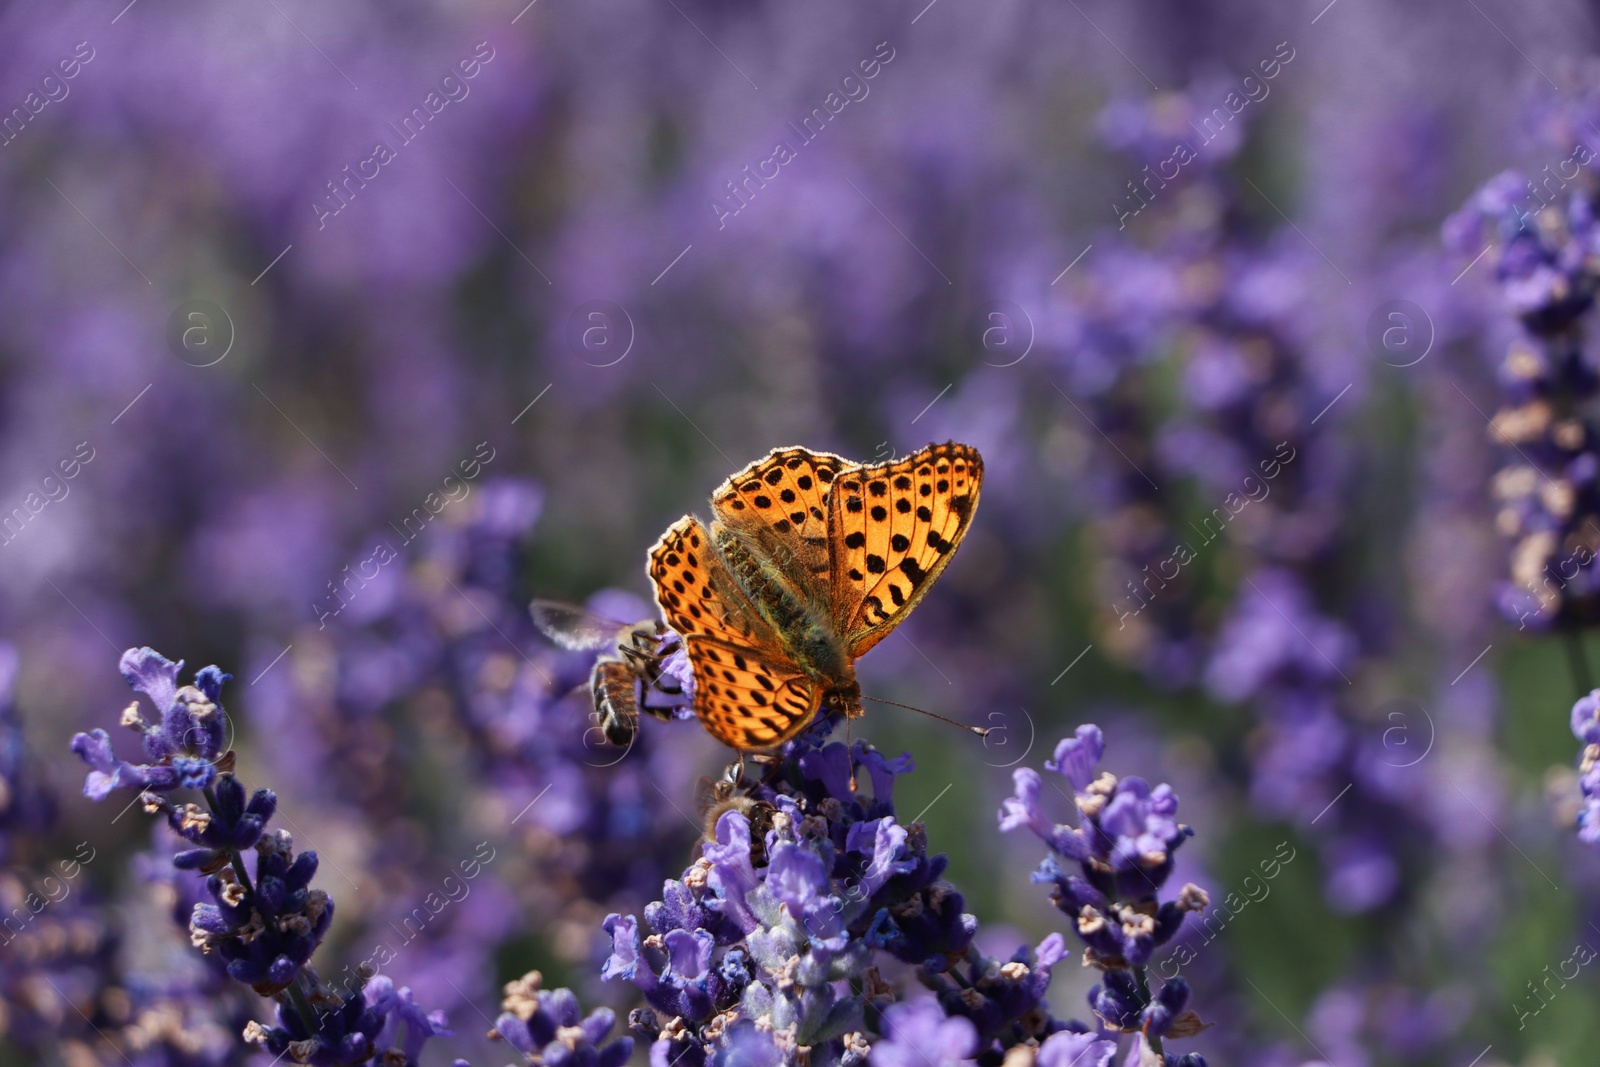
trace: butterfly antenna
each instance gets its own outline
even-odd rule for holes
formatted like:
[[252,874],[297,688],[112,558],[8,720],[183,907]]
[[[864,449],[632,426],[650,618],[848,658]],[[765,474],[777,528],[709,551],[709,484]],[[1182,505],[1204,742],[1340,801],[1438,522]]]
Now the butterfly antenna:
[[987,737],[992,728],[987,728],[969,725],[917,707],[886,699],[862,694],[863,699],[911,710],[970,732],[980,737]]

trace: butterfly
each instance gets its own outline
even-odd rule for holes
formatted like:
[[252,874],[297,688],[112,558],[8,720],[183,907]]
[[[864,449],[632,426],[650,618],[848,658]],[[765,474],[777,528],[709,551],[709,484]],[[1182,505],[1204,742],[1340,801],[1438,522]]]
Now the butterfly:
[[855,719],[863,713],[854,662],[889,634],[926,594],[963,541],[979,499],[983,461],[974,447],[952,442],[929,446],[901,460],[863,466],[836,455],[795,447],[778,449],[726,480],[711,497],[714,518],[709,528],[689,514],[671,526],[649,552],[649,572],[666,622],[683,638],[695,682],[693,710],[708,732],[736,750],[769,749],[790,740],[810,725],[820,708]]
[[537,599],[529,606],[535,623],[557,646],[574,651],[602,650],[591,672],[590,687],[596,724],[609,744],[627,748],[634,740],[641,710],[664,721],[674,719],[672,705],[662,706],[649,701],[653,691],[671,697],[679,693],[675,680],[663,673],[662,661],[676,649],[676,641],[664,645],[665,629],[658,621],[649,620],[629,625],[605,618],[578,606],[552,600]]

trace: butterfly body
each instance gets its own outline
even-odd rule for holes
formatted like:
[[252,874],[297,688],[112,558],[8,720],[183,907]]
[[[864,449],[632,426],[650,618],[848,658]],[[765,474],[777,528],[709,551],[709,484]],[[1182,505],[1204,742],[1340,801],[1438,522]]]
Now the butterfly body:
[[854,718],[862,713],[854,662],[897,626],[933,584],[965,534],[977,503],[983,464],[975,449],[952,442],[928,447],[902,460],[866,467],[832,454],[797,448],[778,449],[727,480],[712,496],[714,518],[709,528],[690,515],[674,523],[650,551],[650,572],[664,617],[684,639],[696,682],[695,711],[709,733],[740,750],[771,748],[799,734],[822,708]]
[[727,570],[736,578],[743,593],[794,660],[809,676],[828,687],[847,689],[854,685],[855,675],[841,638],[837,635],[824,598],[806,595],[807,576],[797,571],[795,558],[763,551],[764,546],[749,541],[718,523],[711,527],[712,541]]

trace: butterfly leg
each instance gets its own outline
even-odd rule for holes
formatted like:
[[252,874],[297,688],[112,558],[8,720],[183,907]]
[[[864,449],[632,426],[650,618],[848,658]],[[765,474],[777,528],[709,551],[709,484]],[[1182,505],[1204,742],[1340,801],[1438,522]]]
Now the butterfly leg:
[[764,767],[764,772],[758,785],[763,787],[772,785],[781,774],[784,768],[784,763],[782,757],[776,753],[749,752],[741,754],[740,765],[742,774],[742,767],[746,760],[758,766]]
[[736,789],[743,787],[745,783],[745,762],[741,753],[741,757],[727,768],[725,775],[731,786]]

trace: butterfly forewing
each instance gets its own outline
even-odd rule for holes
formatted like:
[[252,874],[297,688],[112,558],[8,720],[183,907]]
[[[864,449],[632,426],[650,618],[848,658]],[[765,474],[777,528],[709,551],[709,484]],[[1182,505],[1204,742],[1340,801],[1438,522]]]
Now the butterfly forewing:
[[720,521],[756,541],[780,569],[820,595],[827,593],[830,556],[828,544],[827,494],[839,473],[856,465],[836,455],[797,448],[778,449],[726,480],[711,497],[714,511]]
[[926,593],[955,552],[967,530],[978,502],[983,463],[976,450],[963,444],[934,445],[897,462],[851,470],[838,477],[829,500],[834,622],[852,660],[863,654],[894,629]]
[[657,601],[669,625],[682,636],[703,635],[737,645],[752,643],[776,643],[736,589],[712,546],[710,536],[702,524],[692,516],[685,516],[667,530],[651,550],[649,572],[655,587]]

